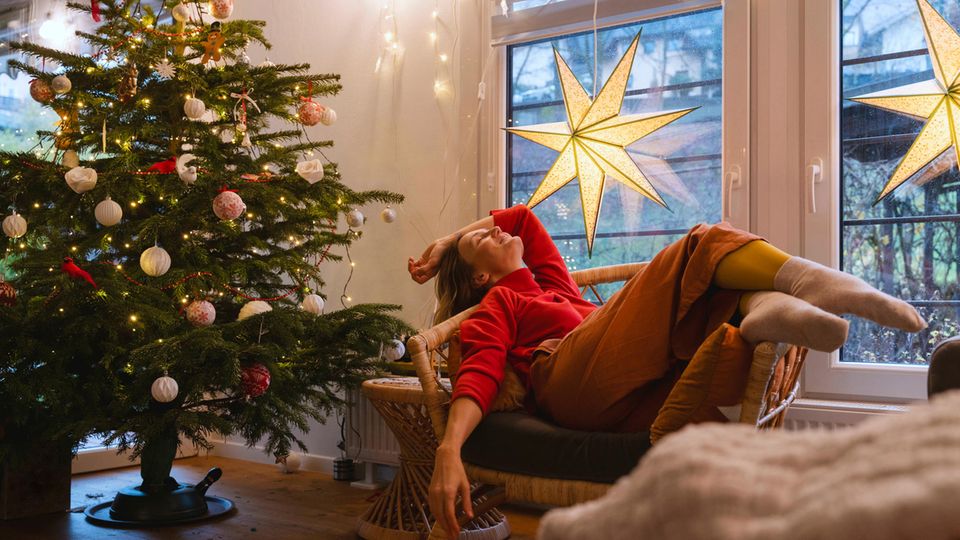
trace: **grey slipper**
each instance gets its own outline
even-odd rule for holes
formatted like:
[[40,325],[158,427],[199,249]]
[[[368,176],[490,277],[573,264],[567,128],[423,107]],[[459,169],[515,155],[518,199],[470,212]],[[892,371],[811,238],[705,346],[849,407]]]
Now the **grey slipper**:
[[928,397],[953,389],[960,389],[960,335],[940,342],[935,348],[930,358],[928,374]]

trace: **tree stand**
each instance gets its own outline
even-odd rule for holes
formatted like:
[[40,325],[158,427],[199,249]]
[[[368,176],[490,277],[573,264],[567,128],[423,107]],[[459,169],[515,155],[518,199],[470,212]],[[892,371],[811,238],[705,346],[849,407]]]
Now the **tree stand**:
[[206,495],[208,488],[222,476],[220,468],[212,468],[203,479],[195,485],[177,483],[170,473],[179,442],[176,428],[173,424],[159,438],[145,442],[141,457],[141,470],[142,484],[121,489],[114,500],[89,507],[84,511],[88,520],[98,525],[131,527],[168,525],[203,520],[226,514],[234,508],[232,500]]

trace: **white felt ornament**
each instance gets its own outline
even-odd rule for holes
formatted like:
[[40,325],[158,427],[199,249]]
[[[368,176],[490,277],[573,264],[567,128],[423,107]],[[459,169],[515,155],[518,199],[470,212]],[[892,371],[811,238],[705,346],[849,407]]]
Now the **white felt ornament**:
[[380,214],[381,220],[386,223],[393,223],[397,216],[396,211],[390,207],[386,207]]
[[258,300],[249,302],[242,307],[238,315],[238,320],[243,320],[252,316],[267,312],[272,311],[272,307],[266,302]]
[[190,19],[190,9],[185,3],[181,3],[174,7],[171,13],[174,19],[179,22],[184,22]]
[[277,464],[278,468],[282,473],[287,474],[293,473],[299,469],[301,464],[301,459],[299,454],[291,453],[277,458]]
[[120,205],[107,196],[104,200],[99,203],[95,208],[95,217],[98,223],[104,226],[111,226],[115,225],[121,221],[123,213]]
[[212,325],[216,317],[216,310],[213,304],[205,300],[195,300],[186,306],[185,311],[187,320],[193,325],[197,327],[203,327]]
[[197,178],[197,166],[189,166],[188,164],[196,158],[192,153],[183,153],[176,159],[176,170],[180,179],[186,184],[189,185],[193,184]]
[[158,277],[164,275],[169,269],[171,265],[171,258],[166,250],[158,246],[154,246],[142,252],[140,259],[140,265],[142,270],[148,275],[152,277]]
[[82,193],[90,190],[94,188],[97,182],[97,173],[94,169],[80,166],[77,166],[68,171],[65,175],[65,179],[69,187],[77,193]]
[[325,304],[323,298],[315,294],[310,294],[305,296],[300,306],[304,311],[315,314],[322,314]]
[[324,124],[325,126],[329,126],[335,123],[337,119],[337,114],[332,108],[328,107],[324,107],[324,109],[320,116],[320,122]]
[[206,111],[206,107],[203,101],[195,97],[191,97],[186,100],[184,104],[184,112],[187,117],[192,120],[200,120]]
[[61,163],[64,167],[71,168],[77,167],[80,164],[79,157],[76,151],[72,150],[66,150],[63,154]]
[[5,235],[11,238],[18,238],[24,235],[27,230],[27,222],[23,217],[15,212],[5,218],[2,223],[2,228]]
[[156,379],[151,386],[151,394],[154,400],[161,403],[168,403],[176,399],[179,390],[177,382],[172,378],[165,374],[165,375]]
[[210,5],[211,14],[212,14],[214,18],[222,20],[228,18],[232,14],[234,7],[234,0],[211,0]]
[[230,128],[223,128],[220,133],[220,138],[223,143],[231,143],[235,140],[236,136],[236,132]]
[[399,360],[402,358],[405,352],[405,347],[402,341],[394,339],[384,344],[383,351],[383,356],[387,361],[392,362]]
[[163,79],[168,80],[173,79],[176,75],[176,67],[166,58],[164,58],[156,65],[155,70],[158,76]]
[[298,162],[295,170],[302,178],[312,184],[324,178],[324,170],[322,162],[318,159],[314,159],[312,160]]
[[364,215],[358,210],[354,209],[346,214],[346,220],[349,226],[354,228],[358,228],[362,227],[365,221]]
[[55,93],[60,94],[64,94],[70,91],[72,87],[72,83],[70,79],[65,75],[58,75],[52,79],[51,83],[51,87]]
[[225,221],[233,220],[240,216],[246,209],[245,204],[240,196],[235,191],[223,190],[213,201],[213,211],[218,218]]

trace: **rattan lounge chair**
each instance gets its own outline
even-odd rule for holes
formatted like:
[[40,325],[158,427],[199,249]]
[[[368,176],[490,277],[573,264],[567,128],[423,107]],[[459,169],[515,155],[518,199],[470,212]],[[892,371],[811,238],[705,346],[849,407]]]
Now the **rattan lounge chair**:
[[[600,481],[530,475],[473,464],[464,451],[464,464],[471,481],[477,486],[474,490],[474,514],[480,516],[485,510],[505,501],[523,502],[559,506],[567,506],[598,498],[608,490],[615,479],[610,478]],[[797,396],[800,375],[806,351],[802,347],[765,342],[755,348],[747,386],[740,407],[739,422],[757,425],[758,430],[781,426],[787,409]],[[438,441],[442,439],[450,401],[449,384],[440,380],[438,366],[445,361],[452,365],[459,365],[459,349],[457,337],[460,323],[472,314],[476,308],[471,308],[409,339],[407,344],[424,393],[424,400]],[[596,285],[626,281],[644,267],[645,263],[635,263],[575,271],[572,275],[585,297],[604,303]],[[439,527],[435,527],[429,538],[443,538]],[[508,413],[494,413],[487,417],[478,429],[490,422],[495,415]],[[469,531],[472,525],[461,518],[464,529]]]

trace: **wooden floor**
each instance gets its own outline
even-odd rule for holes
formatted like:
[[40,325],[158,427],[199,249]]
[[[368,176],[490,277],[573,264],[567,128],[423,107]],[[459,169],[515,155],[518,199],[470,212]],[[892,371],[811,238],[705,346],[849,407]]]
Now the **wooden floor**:
[[[355,523],[377,492],[353,488],[322,473],[300,471],[286,476],[271,466],[220,457],[198,457],[175,461],[173,476],[183,483],[195,483],[201,479],[209,468],[219,465],[224,471],[222,479],[211,487],[209,494],[232,499],[237,508],[235,513],[216,520],[197,524],[148,530],[102,528],[88,523],[81,512],[84,507],[111,499],[119,488],[139,483],[139,469],[135,467],[73,476],[71,499],[72,513],[48,515],[40,518],[0,522],[0,540],[63,539],[90,540],[111,538],[134,539],[164,539],[169,538],[207,540],[260,539],[355,539]],[[507,515],[516,540],[533,540],[541,512],[523,508],[501,507]]]

